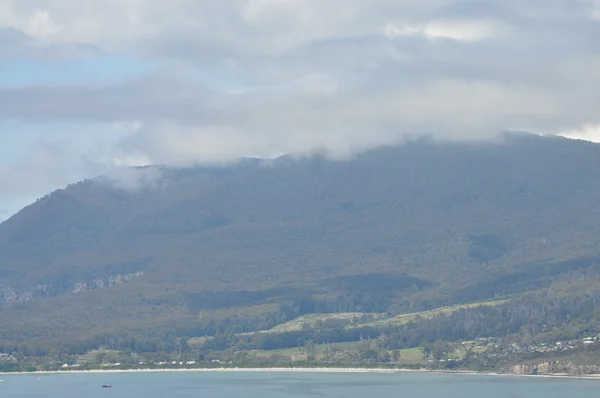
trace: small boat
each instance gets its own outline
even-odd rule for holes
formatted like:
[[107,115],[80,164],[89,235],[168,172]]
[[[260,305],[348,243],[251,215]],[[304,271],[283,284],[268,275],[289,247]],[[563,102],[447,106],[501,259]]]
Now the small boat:
[[110,388],[113,386],[109,384],[104,384],[106,385],[102,385],[102,388]]

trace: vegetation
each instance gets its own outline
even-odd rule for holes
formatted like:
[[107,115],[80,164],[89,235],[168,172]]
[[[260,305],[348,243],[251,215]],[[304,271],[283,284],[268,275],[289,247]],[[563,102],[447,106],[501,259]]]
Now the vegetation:
[[2,367],[8,371],[19,371],[29,368],[45,370],[109,368],[216,367],[320,366],[351,367],[359,366],[446,369],[463,369],[497,371],[539,372],[539,363],[546,363],[552,372],[592,373],[600,369],[600,312],[596,304],[600,301],[600,275],[575,273],[567,279],[542,290],[499,302],[460,306],[425,312],[426,318],[411,313],[410,322],[374,327],[352,321],[346,325],[326,324],[322,316],[316,316],[315,328],[237,334],[225,333],[201,339],[176,338],[169,347],[167,340],[153,348],[141,345],[134,339],[117,342],[121,347],[108,347],[114,342],[104,342],[101,349],[88,351],[79,355],[55,349],[46,353],[34,352],[21,348],[11,352],[16,362],[5,362]]
[[251,159],[229,167],[177,169],[151,168],[158,180],[135,193],[116,189],[104,178],[80,182],[44,197],[0,225],[0,351],[23,357],[56,358],[80,355],[100,348],[132,354],[120,360],[135,363],[137,353],[166,358],[211,355],[235,360],[236,352],[254,353],[285,349],[316,346],[315,360],[320,358],[322,348],[341,343],[372,342],[357,356],[340,356],[339,361],[384,360],[395,351],[412,350],[439,342],[452,344],[481,337],[538,341],[571,338],[598,331],[595,285],[599,264],[600,186],[595,183],[600,164],[600,146],[584,142],[526,135],[508,136],[498,142],[461,144],[418,141],[401,146],[377,149],[337,163],[320,156],[297,159],[285,156],[268,164]]

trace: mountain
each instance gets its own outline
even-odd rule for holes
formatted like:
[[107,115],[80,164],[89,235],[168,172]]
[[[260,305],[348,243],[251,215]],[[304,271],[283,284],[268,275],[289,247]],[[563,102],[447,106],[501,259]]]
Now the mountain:
[[80,182],[46,195],[0,225],[0,341],[39,345],[88,340],[101,336],[142,335],[148,337],[177,333],[197,336],[218,330],[221,324],[236,323],[241,331],[268,328],[303,313],[356,311],[398,313],[507,297],[544,288],[577,271],[595,269],[600,258],[600,144],[534,135],[508,135],[495,142],[443,143],[422,140],[371,150],[339,162],[319,155],[297,158],[286,156],[270,161],[248,159],[227,167],[194,167],[178,169],[159,166],[133,169]]

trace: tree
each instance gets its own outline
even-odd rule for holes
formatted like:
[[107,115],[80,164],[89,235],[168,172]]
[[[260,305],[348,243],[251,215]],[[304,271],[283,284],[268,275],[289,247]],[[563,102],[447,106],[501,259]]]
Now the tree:
[[428,359],[431,355],[432,351],[432,347],[431,344],[425,343],[421,348],[421,350],[423,354],[424,359]]
[[187,339],[183,337],[178,340],[177,345],[178,354],[178,358],[181,362],[181,360],[185,359],[186,354],[188,353],[190,349]]
[[325,361],[327,361],[328,362],[333,360],[334,358],[334,350],[330,347],[332,346],[327,346],[324,350],[323,352]]
[[386,363],[391,361],[391,357],[392,357],[388,351],[386,350],[380,350],[378,356],[378,360],[381,362],[386,362]]
[[99,365],[103,364],[105,357],[106,359],[106,354],[105,352],[101,352],[97,354],[95,358],[95,363]]
[[439,340],[434,342],[431,346],[431,355],[435,360],[439,360],[443,359],[451,352],[452,348],[450,344],[444,341]]
[[313,340],[308,339],[301,348],[301,352],[305,354],[308,361],[313,361],[316,359],[317,353],[317,349],[316,345]]
[[379,358],[379,352],[376,347],[371,340],[363,340],[358,349],[358,352],[360,356],[361,360],[369,362],[377,361]]

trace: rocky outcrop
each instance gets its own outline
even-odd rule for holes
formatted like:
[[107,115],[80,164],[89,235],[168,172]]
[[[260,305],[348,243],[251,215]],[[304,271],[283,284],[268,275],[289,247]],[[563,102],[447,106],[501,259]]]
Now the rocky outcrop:
[[[45,297],[55,296],[66,292],[57,291],[48,285],[41,285],[25,290],[17,290],[4,282],[0,281],[0,301],[11,302],[29,301]],[[76,282],[72,289],[66,291],[75,294],[91,290],[120,285],[128,282],[143,275],[143,272],[134,272],[136,273],[119,274],[111,276],[105,279],[96,279],[88,282],[82,281]]]
[[524,375],[550,375],[554,374],[575,375],[579,375],[600,374],[600,366],[596,365],[579,365],[571,362],[551,361],[538,364],[525,364],[513,365],[503,369],[504,373]]
[[0,285],[0,290],[1,296],[4,301],[14,301],[18,300],[19,295],[16,291],[9,286],[4,285]]
[[117,286],[128,282],[143,275],[143,272],[135,272],[137,273],[121,274],[111,276],[105,280],[97,279],[90,282],[78,282],[72,292],[73,293],[79,293],[90,290],[100,289],[106,287]]
[[21,291],[18,291],[9,286],[5,284],[0,284],[0,299],[7,302],[14,301],[29,301],[34,299],[38,297],[46,297],[50,295],[51,289],[46,285],[39,285],[33,288]]

